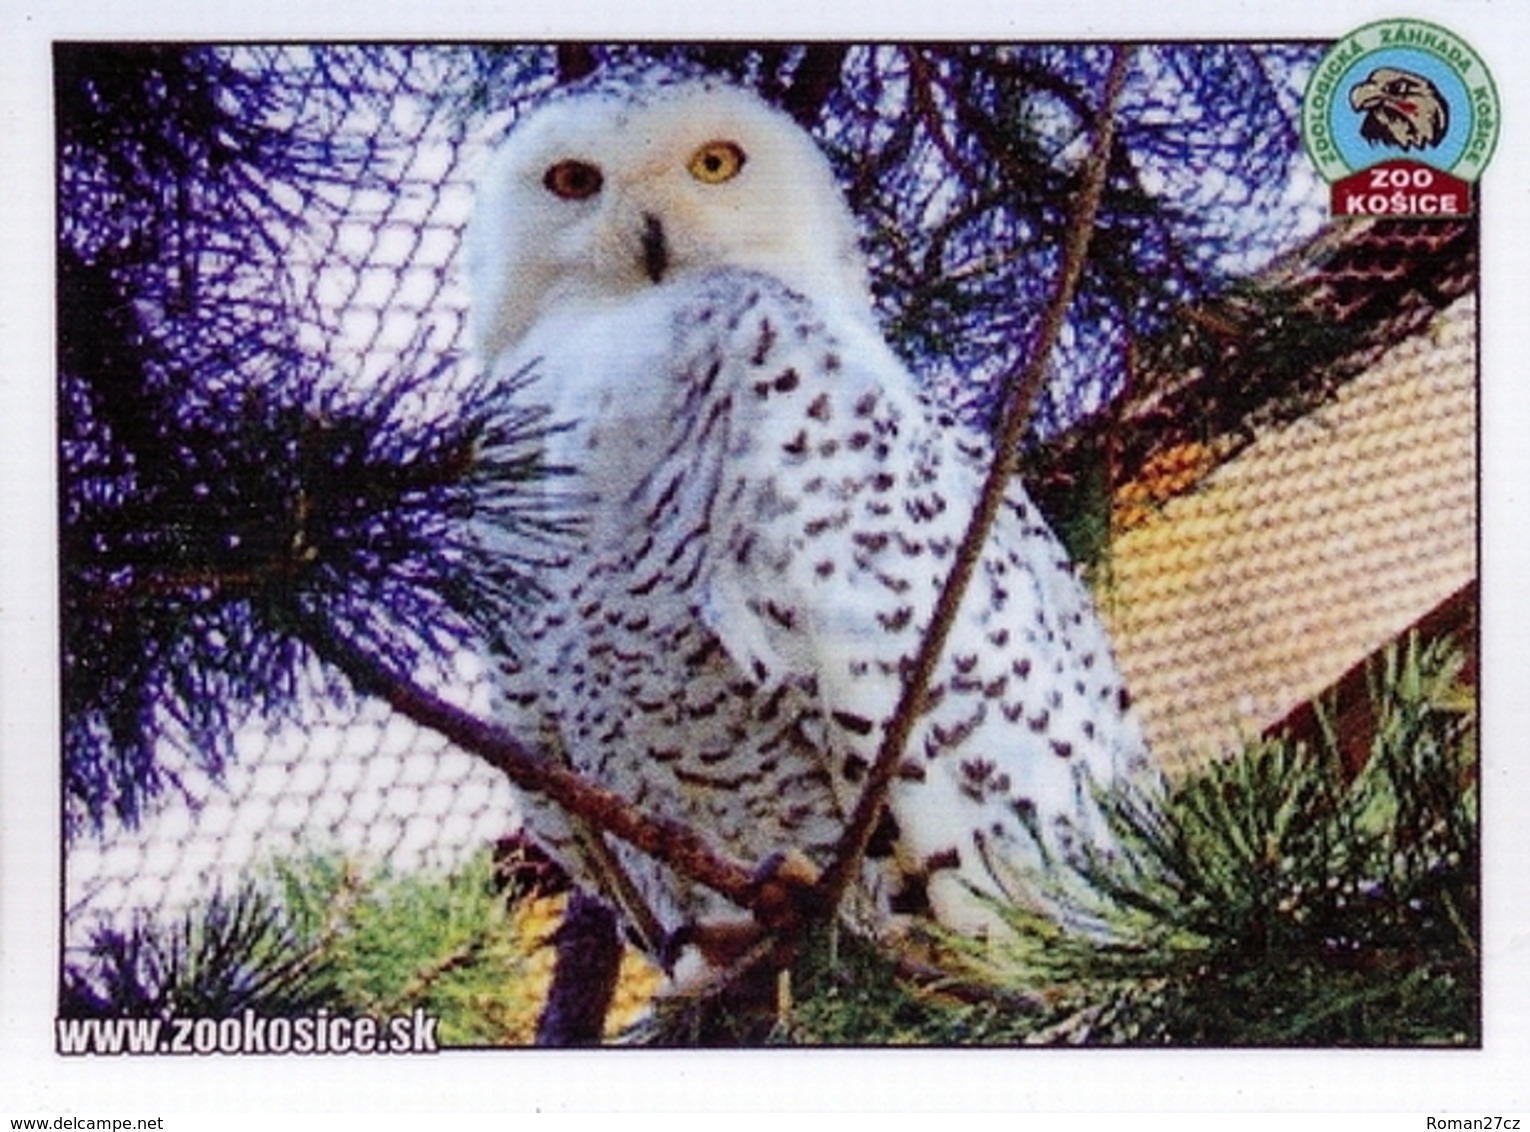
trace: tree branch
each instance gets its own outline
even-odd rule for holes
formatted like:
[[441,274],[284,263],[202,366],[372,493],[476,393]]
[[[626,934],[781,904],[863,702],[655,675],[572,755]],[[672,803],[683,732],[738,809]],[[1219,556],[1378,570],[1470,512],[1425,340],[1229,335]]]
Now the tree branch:
[[564,919],[554,936],[558,954],[545,1006],[536,1026],[536,1045],[562,1047],[599,1045],[606,1018],[618,984],[622,951],[615,915],[599,898],[577,890],[571,893]]
[[298,613],[302,639],[325,661],[344,673],[358,691],[377,696],[407,718],[433,730],[501,770],[520,789],[541,795],[593,828],[612,835],[749,910],[758,891],[753,870],[720,854],[691,827],[638,812],[622,795],[598,786],[528,747],[508,731],[446,701],[393,670],[353,642],[342,637],[318,615]]
[[935,80],[928,61],[917,47],[909,47],[904,53],[908,65],[911,91],[910,96],[916,116],[923,124],[933,144],[954,172],[967,184],[978,182],[970,163],[957,151],[946,132],[934,93]]
[[586,42],[561,42],[555,47],[557,83],[561,85],[568,85],[586,77],[594,72],[599,66],[599,60],[592,45]]
[[830,865],[818,882],[817,893],[825,908],[837,909],[858,868],[882,813],[896,770],[924,704],[932,677],[1017,466],[1021,440],[1046,376],[1046,369],[1081,277],[1104,188],[1114,137],[1114,116],[1130,58],[1129,48],[1115,47],[1102,102],[1095,116],[1093,142],[1081,182],[1081,189],[1067,229],[1058,277],[1035,344],[1020,366],[1007,376],[1008,399],[995,442],[994,456],[975,509],[909,675],[858,803]]
[[810,131],[816,126],[823,107],[839,82],[844,61],[848,52],[847,44],[821,43],[807,46],[781,102],[782,108],[803,128]]

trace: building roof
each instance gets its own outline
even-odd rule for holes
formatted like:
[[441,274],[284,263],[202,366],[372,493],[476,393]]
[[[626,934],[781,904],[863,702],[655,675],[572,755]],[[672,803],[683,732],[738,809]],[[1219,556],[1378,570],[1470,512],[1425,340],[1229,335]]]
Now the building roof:
[[1337,682],[1348,670],[1472,582],[1477,573],[1476,304],[1471,295],[1459,299],[1424,328],[1385,351],[1364,373],[1345,384],[1330,402],[1287,424],[1269,429],[1186,492],[1113,538],[1100,599],[1151,741],[1167,764],[1203,758],[1255,736]]

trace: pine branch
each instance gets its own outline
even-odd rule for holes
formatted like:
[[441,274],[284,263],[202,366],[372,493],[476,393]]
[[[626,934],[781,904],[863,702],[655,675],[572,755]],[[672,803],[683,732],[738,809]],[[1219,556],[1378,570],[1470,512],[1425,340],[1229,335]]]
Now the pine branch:
[[433,730],[501,770],[520,789],[543,796],[578,819],[621,840],[747,909],[754,904],[758,890],[753,871],[715,851],[692,827],[641,813],[619,794],[596,785],[523,744],[515,735],[450,703],[389,668],[384,662],[337,634],[329,624],[315,615],[294,611],[299,635],[321,658],[344,674],[359,691],[379,697],[405,717]]
[[1114,136],[1113,120],[1131,56],[1128,48],[1116,46],[1100,109],[1096,112],[1093,144],[1081,178],[1081,188],[1066,235],[1058,276],[1036,340],[1024,363],[1004,383],[1009,391],[1004,415],[996,437],[995,453],[975,509],[897,705],[852,817],[818,886],[817,898],[825,908],[837,910],[859,867],[884,808],[891,785],[966,592],[1016,469],[1021,441],[1046,377],[1047,367],[1082,275],[1104,185]]
[[[1088,874],[1112,930],[1112,943],[1066,934],[1040,916],[1013,908],[998,909],[1015,929],[997,949],[950,941],[984,982],[1050,998],[1040,1032],[1051,1040],[1167,1044],[1471,1044],[1479,1033],[1480,968],[1474,718],[1469,691],[1456,682],[1464,659],[1452,646],[1409,638],[1370,664],[1370,697],[1378,722],[1370,762],[1359,779],[1346,776],[1332,730],[1314,748],[1287,738],[1266,739],[1178,780],[1149,812],[1116,798],[1103,800],[1123,856],[1091,866]],[[1146,863],[1146,868],[1123,868],[1128,858]]]
[[585,42],[562,42],[556,46],[556,68],[557,80],[560,85],[568,85],[578,81],[595,72],[599,66],[599,59],[592,44]]
[[819,43],[806,46],[791,79],[791,83],[781,99],[782,108],[805,129],[811,130],[816,126],[823,108],[841,81],[844,62],[848,52],[848,45],[837,43]]
[[308,946],[294,935],[280,908],[255,886],[247,884],[230,897],[219,892],[169,925],[143,918],[124,930],[102,925],[92,933],[85,961],[70,961],[63,972],[61,1012],[69,1017],[196,1015],[230,1017],[247,1008],[269,1015],[293,1015],[336,1004],[338,972],[319,942]]

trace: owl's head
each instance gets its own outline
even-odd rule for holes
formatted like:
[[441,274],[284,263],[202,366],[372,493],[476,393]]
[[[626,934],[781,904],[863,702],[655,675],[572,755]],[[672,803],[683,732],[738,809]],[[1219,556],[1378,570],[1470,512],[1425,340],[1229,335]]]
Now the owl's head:
[[791,120],[747,91],[700,81],[622,92],[603,91],[560,98],[520,121],[481,179],[468,245],[475,337],[481,358],[488,364],[519,341],[541,316],[583,302],[613,301],[692,273],[728,265],[767,273],[818,301],[870,313],[865,271],[854,222],[824,157],[810,137]]

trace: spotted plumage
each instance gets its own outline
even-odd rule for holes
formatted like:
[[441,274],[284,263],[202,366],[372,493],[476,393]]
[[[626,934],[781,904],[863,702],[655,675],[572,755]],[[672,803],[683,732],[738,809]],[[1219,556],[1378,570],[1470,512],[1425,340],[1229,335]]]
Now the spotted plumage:
[[[539,401],[564,428],[548,437],[548,461],[573,472],[547,486],[578,504],[580,541],[540,579],[548,595],[521,629],[524,646],[499,661],[509,725],[643,810],[691,824],[736,858],[758,864],[789,848],[825,865],[860,792],[973,509],[990,454],[985,440],[928,404],[875,328],[852,219],[812,141],[785,118],[739,90],[694,83],[563,98],[519,126],[486,176],[471,237],[478,339],[491,372],[517,376],[517,397]],[[1065,554],[1017,482],[991,534],[896,777],[850,913],[875,930],[894,914],[922,913],[974,934],[994,926],[993,899],[1050,911],[1058,862],[1085,847],[1110,848],[1094,791],[1152,775],[1107,639]],[[529,828],[576,877],[661,932],[741,914],[719,897],[621,845],[600,846],[559,811],[526,798]],[[480,516],[487,553],[497,548],[492,512]]]

